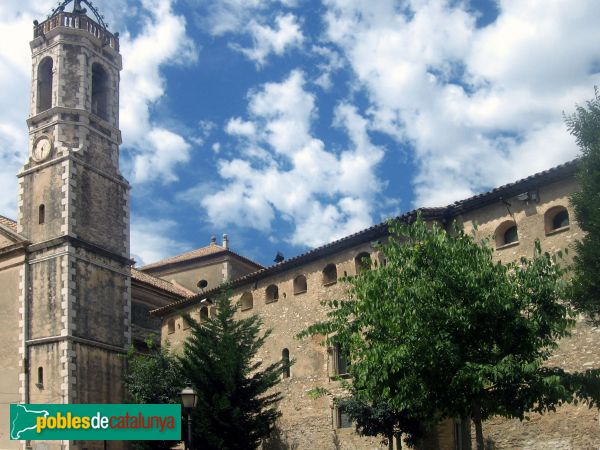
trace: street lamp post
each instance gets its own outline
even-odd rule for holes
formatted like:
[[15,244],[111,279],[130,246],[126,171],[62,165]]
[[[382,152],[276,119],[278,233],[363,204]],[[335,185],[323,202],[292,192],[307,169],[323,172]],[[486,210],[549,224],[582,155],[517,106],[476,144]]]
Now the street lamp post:
[[190,386],[188,386],[181,391],[181,397],[184,411],[188,412],[187,413],[187,425],[188,437],[187,441],[189,450],[193,450],[192,433],[192,411],[196,406],[198,397],[196,391]]

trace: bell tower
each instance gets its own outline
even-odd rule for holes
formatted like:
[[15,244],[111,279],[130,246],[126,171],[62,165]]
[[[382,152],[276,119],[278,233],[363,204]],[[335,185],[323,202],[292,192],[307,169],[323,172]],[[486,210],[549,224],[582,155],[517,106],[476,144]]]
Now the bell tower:
[[[26,273],[23,280],[21,333],[23,370],[21,381],[21,398],[28,403],[120,403],[123,398],[122,380],[123,360],[121,356],[131,342],[130,258],[129,253],[129,185],[119,171],[119,78],[122,67],[118,34],[112,34],[90,1],[74,0],[72,13],[65,10],[72,0],[66,0],[42,23],[34,22],[34,37],[30,44],[32,53],[32,75],[30,115],[27,121],[29,132],[29,156],[19,174],[18,231],[31,242]],[[66,442],[66,449],[97,448],[92,442],[83,444]],[[52,443],[45,443],[43,448],[53,449]]]

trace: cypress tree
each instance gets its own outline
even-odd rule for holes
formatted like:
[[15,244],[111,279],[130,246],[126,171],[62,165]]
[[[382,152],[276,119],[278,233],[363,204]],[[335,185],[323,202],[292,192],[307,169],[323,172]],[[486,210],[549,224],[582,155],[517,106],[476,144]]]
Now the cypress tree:
[[273,430],[275,421],[280,414],[276,407],[282,395],[274,389],[280,379],[285,366],[283,360],[264,367],[255,357],[269,335],[270,329],[261,334],[262,319],[255,315],[237,320],[233,317],[240,304],[234,305],[224,293],[216,301],[216,315],[199,323],[189,317],[185,318],[190,323],[191,333],[185,344],[180,361],[183,376],[189,381],[198,394],[198,403],[192,415],[194,448],[206,450],[242,450],[255,449]]

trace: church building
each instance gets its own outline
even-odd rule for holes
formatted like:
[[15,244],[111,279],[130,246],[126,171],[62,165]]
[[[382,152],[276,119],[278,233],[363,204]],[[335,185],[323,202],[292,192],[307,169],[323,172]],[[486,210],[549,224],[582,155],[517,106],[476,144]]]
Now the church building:
[[[18,175],[18,206],[15,219],[0,216],[0,366],[0,417],[8,417],[9,403],[121,403],[126,399],[123,385],[124,355],[131,346],[143,353],[147,339],[170,344],[174,352],[179,351],[189,331],[183,317],[187,313],[202,321],[213,315],[213,300],[223,282],[231,282],[233,299],[240,302],[239,317],[260,314],[266,327],[273,330],[259,356],[265,365],[282,358],[296,361],[279,386],[284,395],[278,426],[291,449],[382,449],[378,440],[358,437],[342,411],[336,410],[330,398],[311,399],[310,389],[326,386],[331,392],[340,392],[339,377],[347,372],[347,362],[339,349],[323,347],[321,338],[296,340],[296,334],[324,317],[327,311],[320,301],[343,298],[346,288],[340,278],[363,271],[365,255],[378,264],[386,264],[377,248],[389,238],[387,225],[382,223],[266,268],[233,251],[225,234],[219,244],[214,236],[206,246],[135,269],[129,250],[129,184],[119,170],[119,78],[122,67],[118,34],[110,33],[98,11],[87,2],[74,0],[72,12],[64,9],[72,1],[65,1],[48,19],[34,25],[31,46],[32,68],[28,155]],[[506,261],[533,254],[535,238],[551,253],[569,247],[582,236],[568,198],[578,188],[575,178],[576,162],[571,162],[445,207],[420,209],[424,218],[447,227],[455,220],[481,237],[494,236],[495,259]],[[497,449],[580,449],[600,447],[598,411],[570,404],[553,413],[522,423],[494,418],[483,427]],[[572,337],[563,340],[552,361],[574,371],[600,367],[600,331],[579,320]],[[125,449],[124,442],[40,441],[27,442],[11,441],[8,419],[0,422],[0,449],[71,450]],[[456,450],[470,448],[469,424],[448,420],[426,445],[432,449]],[[399,219],[408,220],[415,216],[414,210]]]

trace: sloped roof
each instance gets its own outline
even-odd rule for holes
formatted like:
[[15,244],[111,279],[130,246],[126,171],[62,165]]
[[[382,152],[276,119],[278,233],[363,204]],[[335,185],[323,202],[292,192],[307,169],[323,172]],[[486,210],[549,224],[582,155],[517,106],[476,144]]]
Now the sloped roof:
[[8,228],[12,231],[16,233],[17,231],[17,225],[16,221],[10,219],[1,215],[0,216],[0,224]]
[[[454,203],[445,207],[429,208],[419,208],[397,217],[398,220],[409,222],[420,212],[425,219],[434,220],[450,220],[456,216],[494,202],[504,198],[509,198],[539,186],[572,176],[576,172],[578,159],[566,163],[494,189]],[[282,262],[243,276],[232,281],[228,286],[234,288],[292,268],[328,255],[338,251],[388,234],[387,222],[382,222],[363,230],[286,260]],[[159,316],[182,307],[194,304],[218,292],[220,287],[215,288],[175,302],[152,311],[151,314]]]
[[171,283],[167,281],[150,275],[133,268],[131,270],[131,276],[132,280],[138,281],[144,283],[171,293],[185,298],[190,297],[195,295],[195,292],[189,290],[181,286]]
[[182,263],[220,254],[233,256],[259,269],[263,268],[263,266],[247,258],[221,246],[213,243],[213,244],[178,255],[173,256],[144,266],[139,269],[142,271],[146,271],[161,268],[169,265]]

